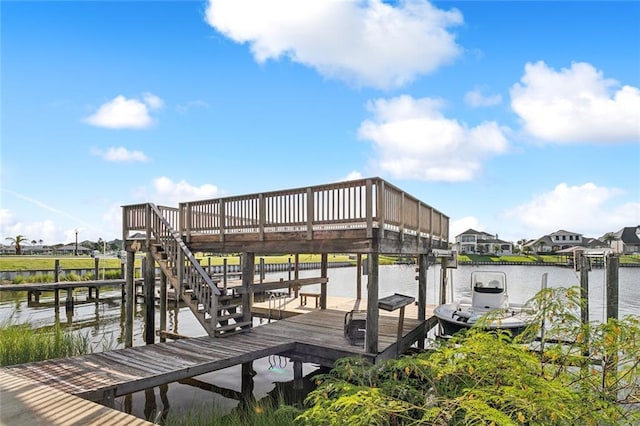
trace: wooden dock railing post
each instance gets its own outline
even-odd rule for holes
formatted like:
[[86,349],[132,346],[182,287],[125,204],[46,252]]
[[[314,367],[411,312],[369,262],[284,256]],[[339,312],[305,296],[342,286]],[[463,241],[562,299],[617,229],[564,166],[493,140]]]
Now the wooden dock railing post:
[[[320,309],[327,309],[327,282],[325,281],[321,283],[320,302]],[[321,253],[321,265],[320,270],[322,279],[328,277],[328,253]]]
[[135,252],[131,251],[126,251],[126,265],[125,270],[126,274],[125,295],[125,329],[124,344],[126,348],[133,347],[133,322],[135,298],[134,273]]
[[379,317],[378,305],[379,297],[378,267],[379,261],[379,257],[378,253],[369,253],[367,259],[368,266],[367,305],[367,320],[365,342],[366,352],[370,354],[377,354],[378,350],[378,339]]
[[[160,274],[160,329],[162,331],[166,331],[167,321],[167,277],[162,271]],[[166,338],[164,334],[160,334],[160,342],[165,342]]]
[[146,254],[145,263],[144,283],[145,303],[145,344],[153,344],[155,341],[155,261],[150,251],[149,247]]
[[619,299],[619,264],[620,258],[615,255],[609,255],[605,257],[606,263],[606,288],[607,318],[618,319],[619,311],[618,313]]

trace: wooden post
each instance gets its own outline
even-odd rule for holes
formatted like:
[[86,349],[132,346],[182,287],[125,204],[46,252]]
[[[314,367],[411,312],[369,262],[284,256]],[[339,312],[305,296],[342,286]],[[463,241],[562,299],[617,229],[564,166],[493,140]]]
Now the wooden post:
[[361,272],[362,266],[362,254],[358,252],[357,257],[357,261],[356,270],[357,274],[356,289],[356,300],[361,300],[362,296],[362,270]]
[[299,253],[296,253],[294,259],[295,263],[294,272],[294,281],[295,279],[296,283],[294,286],[294,298],[298,298],[299,296],[299,286],[297,282],[299,278]]
[[589,321],[589,281],[588,276],[590,267],[589,260],[584,254],[580,253],[579,256],[581,299],[582,298],[583,302],[581,305],[581,318],[582,324],[587,324]]
[[[167,319],[167,277],[162,271],[160,274],[160,331],[166,331]],[[165,342],[166,338],[162,333],[160,336],[160,342]]]
[[397,332],[397,341],[399,344],[402,339],[404,322],[405,312],[405,305],[400,308],[398,325]]
[[367,315],[366,328],[365,345],[367,353],[372,354],[377,354],[378,350],[378,335],[379,313],[378,308],[379,290],[378,273],[379,255],[376,253],[369,253],[367,260],[368,265],[367,304]]
[[225,257],[223,260],[223,287],[226,292],[227,288],[227,283],[228,277],[227,279],[228,267],[228,259]]
[[55,259],[54,262],[54,282],[59,282],[60,276],[60,261],[59,259]]
[[289,283],[288,290],[288,297],[291,297],[292,286],[290,284],[292,276],[292,266],[291,259],[289,256],[287,264],[288,279]]
[[[100,258],[96,257],[94,259],[94,274],[95,280],[99,280],[99,259]],[[104,280],[104,275],[103,278]]]
[[135,292],[134,280],[135,252],[127,251],[126,254],[126,266],[125,270],[126,274],[125,295],[125,330],[124,343],[126,348],[133,346],[133,328],[134,306],[136,297]]
[[[320,302],[320,310],[326,310],[327,306],[327,282],[321,283]],[[321,278],[328,278],[328,253],[321,253]]]
[[302,391],[304,387],[303,376],[303,365],[302,361],[295,359],[293,365],[294,377],[294,381],[293,386],[294,392]]
[[265,276],[265,261],[263,257],[260,258],[259,269],[259,280],[260,284],[262,284],[264,280]]
[[[428,260],[428,254],[420,254],[418,257],[418,305],[417,304],[418,310],[417,315],[419,321],[426,321],[427,282]],[[424,350],[426,334],[420,338],[417,343],[417,347]]]
[[440,295],[440,304],[445,304],[447,301],[447,273],[448,259],[445,257],[441,257],[441,272]]
[[67,289],[67,297],[66,301],[65,306],[67,313],[72,312],[73,312],[74,307],[73,294],[73,290],[70,286]]
[[185,266],[184,268],[185,262],[185,255],[183,250],[178,250],[178,256],[177,254],[178,259],[176,269],[177,267],[177,284],[175,288],[176,295],[175,302],[175,308],[179,308],[179,302],[183,296],[184,276]]
[[[56,311],[59,306],[59,290],[57,287],[54,291],[54,305],[56,309]],[[30,298],[30,294],[29,292],[29,296]]]
[[255,253],[249,252],[244,252],[241,258],[242,273],[243,301],[242,307],[243,317],[243,322],[248,322],[252,321],[251,308],[251,286],[253,283],[255,267]]
[[619,262],[620,258],[617,256],[611,255],[606,257],[606,288],[607,318],[618,319],[619,311],[618,313],[619,293]]
[[247,362],[241,364],[241,393],[243,397],[243,404],[249,404],[254,399],[253,394],[254,386],[254,382],[253,377],[257,374],[253,368],[253,362]]
[[145,301],[145,344],[153,344],[155,341],[155,261],[150,251],[147,251],[145,261],[144,285]]

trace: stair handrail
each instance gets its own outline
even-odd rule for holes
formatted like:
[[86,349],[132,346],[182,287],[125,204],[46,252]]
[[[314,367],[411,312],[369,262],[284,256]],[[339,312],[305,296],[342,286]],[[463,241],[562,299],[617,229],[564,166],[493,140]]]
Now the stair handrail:
[[[154,227],[150,228],[156,233],[156,240],[169,255],[170,262],[175,262],[175,265],[170,265],[170,267],[177,266],[178,253],[169,246],[166,238],[162,238],[163,235],[170,235],[173,241],[182,252],[196,273],[196,278],[187,273],[185,278],[190,278],[193,284],[200,284],[196,281],[202,281],[201,284],[206,284],[211,291],[216,297],[222,294],[209,275],[200,264],[193,254],[186,245],[177,231],[172,226],[155,204],[149,203],[150,210],[154,215],[156,220],[161,227]],[[204,297],[200,301],[205,306],[210,309],[209,313],[211,314],[215,308],[210,300],[202,300],[208,298]],[[199,286],[195,285],[196,289],[195,292]],[[187,268],[183,267],[187,272]]]

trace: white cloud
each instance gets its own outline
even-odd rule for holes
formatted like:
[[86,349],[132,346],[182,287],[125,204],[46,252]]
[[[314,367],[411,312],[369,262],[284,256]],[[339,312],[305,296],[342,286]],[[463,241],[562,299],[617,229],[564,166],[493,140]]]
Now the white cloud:
[[416,99],[406,95],[390,99],[379,99],[369,103],[368,108],[375,117],[360,124],[359,137],[374,142],[377,152],[377,164],[379,168],[397,178],[436,181],[467,181],[476,177],[483,170],[482,161],[507,151],[508,145],[503,129],[494,122],[486,122],[471,128],[455,120],[444,117],[440,111],[442,106],[440,101],[428,98]]
[[117,162],[121,163],[130,162],[148,162],[149,158],[141,151],[131,151],[123,147],[110,147],[107,151],[103,151],[98,149],[93,149],[92,152],[93,155],[100,157],[107,161],[112,162]]
[[470,91],[465,94],[465,103],[473,107],[484,107],[497,105],[502,102],[502,97],[500,94],[490,95],[485,95],[481,89],[475,89],[472,91]]
[[200,186],[194,186],[183,180],[178,182],[175,182],[165,176],[154,179],[153,184],[153,189],[154,193],[152,196],[157,204],[176,206],[181,202],[192,200],[198,200],[215,198],[221,196],[221,192],[216,185],[208,184],[204,184]]
[[46,220],[28,223],[22,222],[16,219],[11,211],[7,209],[0,209],[0,227],[2,238],[2,244],[11,244],[5,237],[14,237],[18,235],[22,235],[26,237],[29,242],[33,240],[37,241],[42,240],[44,245],[58,243],[63,241],[64,234],[62,230],[58,228],[52,220]]
[[357,171],[351,171],[347,176],[342,179],[342,181],[347,181],[364,179],[361,173]]
[[619,86],[617,81],[604,78],[602,73],[587,63],[573,63],[571,68],[558,71],[551,69],[543,62],[525,64],[525,73],[520,82],[511,87],[512,107],[524,122],[524,128],[532,135],[545,141],[562,143],[583,142],[599,142],[640,141],[640,89],[630,86]]
[[121,95],[104,104],[92,115],[86,118],[85,121],[90,124],[95,126],[116,129],[130,128],[137,129],[148,128],[154,124],[154,120],[150,115],[150,111],[163,107],[163,101],[158,97],[149,93],[142,94],[142,99],[128,99]]
[[320,1],[279,0],[275,1],[255,0],[210,0],[206,12],[206,21],[219,32],[238,43],[248,43],[256,60],[261,63],[284,56],[295,62],[314,68],[325,76],[342,79],[352,83],[382,88],[399,87],[450,62],[461,53],[461,49],[455,42],[455,37],[447,28],[463,24],[462,14],[456,10],[447,11],[438,9],[425,0],[404,0],[394,5],[377,0],[349,1],[336,0]]
[[[537,234],[542,235],[562,229],[574,232],[578,232],[588,237],[599,237],[608,232],[614,232],[626,226],[631,226],[640,223],[640,202],[616,203],[615,198],[624,194],[622,190],[615,188],[600,187],[592,183],[586,183],[580,186],[570,186],[566,183],[560,183],[552,191],[538,195],[528,202],[506,212],[506,216],[520,221],[532,238]],[[554,229],[548,227],[553,223]]]

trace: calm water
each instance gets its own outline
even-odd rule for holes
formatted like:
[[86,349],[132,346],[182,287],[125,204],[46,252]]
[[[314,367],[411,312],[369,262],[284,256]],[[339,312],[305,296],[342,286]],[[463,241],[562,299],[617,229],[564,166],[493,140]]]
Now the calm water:
[[[63,306],[56,312],[53,306],[53,294],[42,294],[39,306],[27,306],[26,292],[0,292],[0,321],[10,320],[14,323],[30,323],[34,327],[45,327],[57,321],[90,337],[94,351],[123,348],[124,324],[123,319],[124,307],[120,298],[120,290],[107,291],[101,290],[100,303],[86,302],[87,295],[86,291],[75,292],[76,304],[72,315],[67,315]],[[152,411],[183,409],[204,405],[217,407],[222,412],[227,412],[239,403],[235,400],[191,386],[174,383],[164,388],[132,395],[131,412],[142,418]],[[548,286],[553,287],[567,287],[579,285],[579,275],[570,268],[531,266],[497,266],[490,269],[506,271],[510,301],[523,304],[540,289],[542,273],[548,273]],[[288,359],[280,357],[268,357],[254,362],[254,368],[257,372],[254,382],[254,394],[256,398],[261,398],[293,379],[293,365]],[[380,266],[379,277],[380,297],[398,293],[417,297],[417,286],[415,265]],[[640,268],[619,268],[619,316],[640,315]],[[329,269],[328,295],[346,297],[356,297],[356,267]],[[193,337],[207,335],[188,308],[171,308],[168,314],[168,330]],[[601,321],[605,316],[604,295],[604,269],[593,269],[589,274],[590,312],[592,321]],[[240,392],[240,365],[198,377],[202,381]],[[461,266],[457,269],[449,270],[450,285],[456,297],[470,297],[469,282],[471,272],[489,267]],[[440,270],[438,266],[428,269],[427,304],[436,304]],[[143,306],[137,304],[134,326],[134,346],[143,345]],[[268,281],[282,278],[287,279],[288,272],[269,274]],[[125,397],[116,399],[116,407],[127,412]],[[318,271],[300,271],[300,278],[319,276]],[[318,368],[314,365],[304,364],[304,374],[308,375]],[[362,294],[366,297],[366,276],[364,276]],[[262,322],[256,318],[254,325],[259,326]],[[67,293],[61,291],[61,302]],[[314,290],[314,285],[304,289]],[[158,312],[155,326],[159,324]]]

